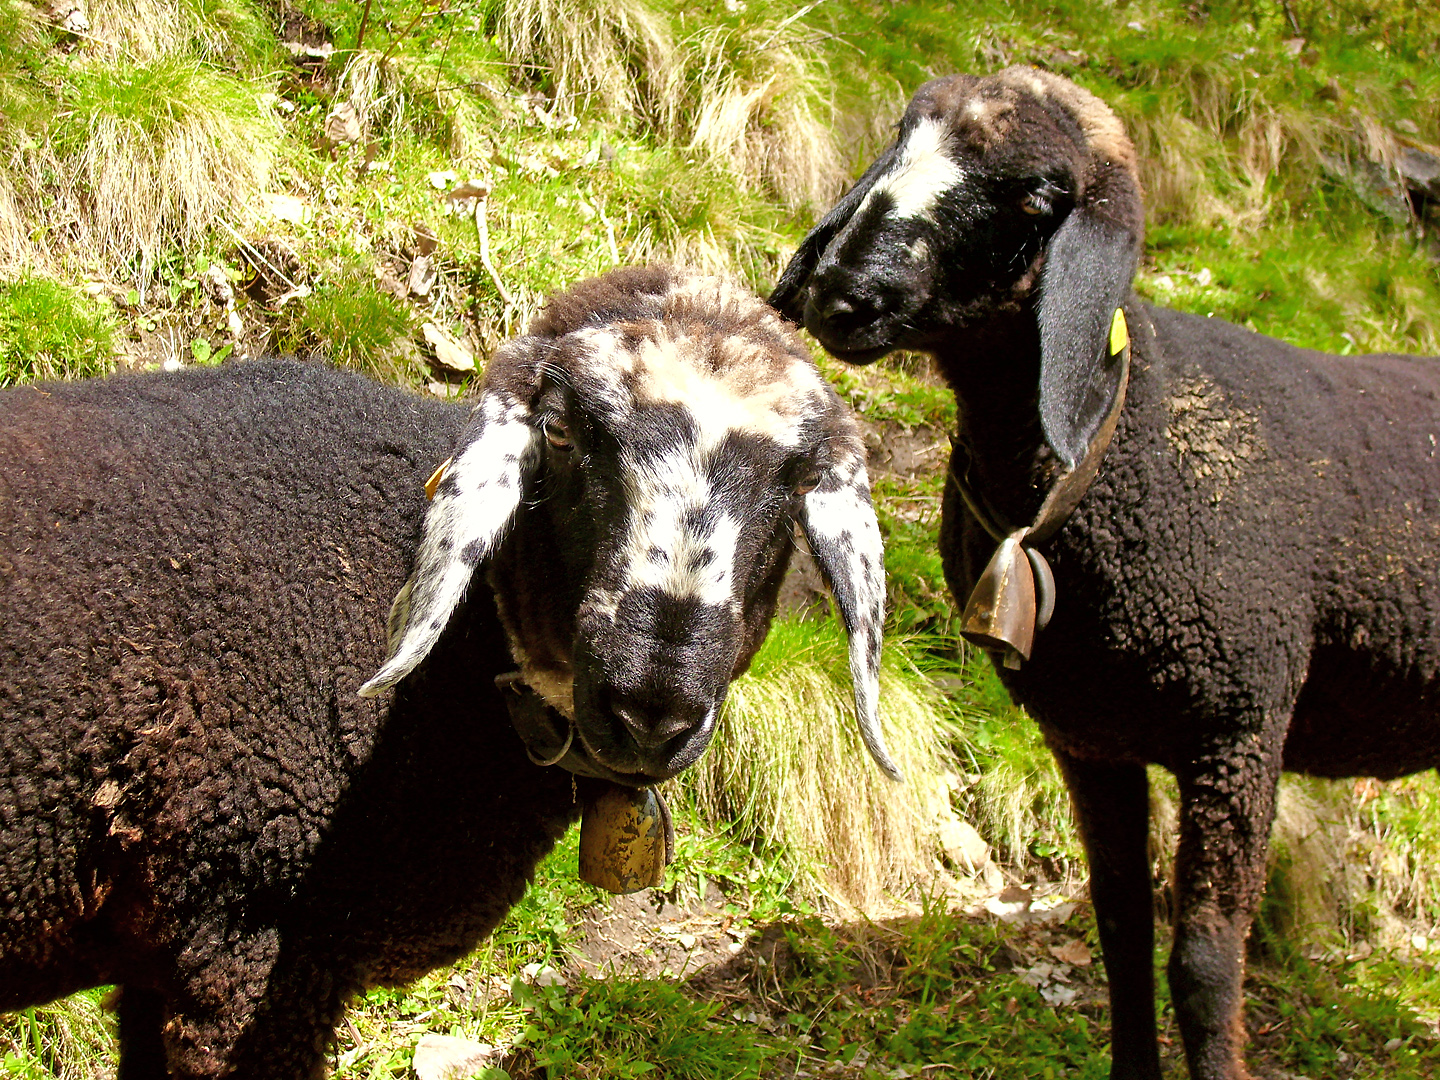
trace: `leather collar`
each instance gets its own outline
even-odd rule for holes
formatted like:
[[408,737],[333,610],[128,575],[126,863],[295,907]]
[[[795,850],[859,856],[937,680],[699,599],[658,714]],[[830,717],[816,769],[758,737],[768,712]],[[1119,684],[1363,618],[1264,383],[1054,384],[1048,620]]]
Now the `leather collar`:
[[1112,326],[1111,351],[1121,364],[1118,390],[1104,419],[1079,462],[1054,481],[1032,523],[1018,527],[1005,520],[970,479],[970,461],[962,446],[955,442],[949,474],[969,512],[999,546],[973,588],[961,617],[961,635],[969,642],[997,654],[1006,668],[1017,669],[1030,658],[1035,634],[1049,622],[1055,603],[1055,582],[1049,564],[1037,547],[1053,536],[1064,525],[1092,483],[1115,432],[1125,399],[1129,373],[1130,347],[1123,312],[1117,308]]

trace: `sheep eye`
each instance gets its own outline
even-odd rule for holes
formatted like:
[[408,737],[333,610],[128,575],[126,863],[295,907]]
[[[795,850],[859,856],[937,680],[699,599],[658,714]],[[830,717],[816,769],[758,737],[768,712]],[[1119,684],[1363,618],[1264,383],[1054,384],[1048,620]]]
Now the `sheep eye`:
[[568,427],[561,421],[557,419],[548,419],[544,425],[544,434],[551,445],[560,450],[569,450],[573,445]]
[[798,495],[804,495],[815,489],[819,485],[821,478],[819,472],[817,471],[805,475],[796,485],[795,492]]
[[1049,213],[1051,209],[1051,204],[1049,199],[1042,195],[1033,192],[1026,195],[1021,201],[1021,210],[1028,215],[1036,216]]

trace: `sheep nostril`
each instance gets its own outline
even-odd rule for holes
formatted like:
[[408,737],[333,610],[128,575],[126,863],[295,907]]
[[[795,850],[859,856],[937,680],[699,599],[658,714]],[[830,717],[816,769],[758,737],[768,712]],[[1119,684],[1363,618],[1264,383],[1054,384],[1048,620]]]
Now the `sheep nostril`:
[[833,333],[847,333],[856,331],[875,321],[879,313],[873,304],[862,298],[843,290],[822,293],[814,298],[811,308],[807,310],[807,323],[814,329],[821,326]]
[[641,748],[648,749],[660,748],[693,726],[693,719],[677,711],[673,711],[642,704],[627,695],[617,694],[611,698],[611,711]]

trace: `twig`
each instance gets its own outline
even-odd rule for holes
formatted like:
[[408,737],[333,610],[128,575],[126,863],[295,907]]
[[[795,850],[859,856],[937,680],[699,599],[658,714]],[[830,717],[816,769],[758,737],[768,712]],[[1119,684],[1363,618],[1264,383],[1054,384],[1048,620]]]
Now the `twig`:
[[[406,38],[422,18],[426,17],[430,0],[421,0],[420,10],[405,27],[400,34],[395,37],[382,55],[377,66],[382,66],[387,62],[395,48]],[[439,10],[431,14],[440,14]],[[440,0],[442,5],[445,0]]]
[[364,0],[364,4],[362,12],[362,16],[358,30],[355,51],[358,53],[363,47],[369,17],[371,9],[372,0]]
[[486,219],[486,198],[482,197],[476,200],[474,218],[478,236],[481,262],[489,274],[505,304],[510,307],[514,302],[491,259],[489,243],[488,225]]
[[255,248],[222,218],[216,218],[217,222],[233,237],[248,256],[261,264],[288,285],[292,291],[300,289],[298,285],[285,274],[272,264]]
[[1298,21],[1288,0],[1281,0],[1281,5],[1284,13],[1296,37],[1303,36]]
[[596,199],[596,207],[600,218],[606,229],[608,245],[612,260],[612,265],[619,266],[620,260],[613,222],[606,214],[603,207],[603,200]]

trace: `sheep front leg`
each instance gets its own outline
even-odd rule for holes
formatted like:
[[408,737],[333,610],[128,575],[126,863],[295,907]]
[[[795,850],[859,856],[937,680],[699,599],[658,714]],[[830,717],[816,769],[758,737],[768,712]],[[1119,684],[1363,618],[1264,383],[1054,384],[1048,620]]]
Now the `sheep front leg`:
[[119,1056],[117,1080],[167,1080],[169,1075],[162,1032],[167,1017],[164,996],[155,990],[127,983],[121,988],[117,1009],[119,1025]]
[[327,944],[300,939],[286,942],[273,927],[248,934],[227,934],[218,927],[195,942],[181,957],[182,988],[167,999],[170,1014],[163,1031],[172,1080],[317,1080],[324,1075],[325,1055],[352,984],[339,980],[319,959],[329,954]]
[[1149,861],[1147,851],[1149,816],[1148,779],[1143,764],[1090,761],[1053,750],[1069,791],[1089,864],[1090,887],[1110,990],[1112,1061],[1111,1080],[1160,1080],[1161,1074],[1156,1035],[1153,968],[1154,924]]
[[1179,776],[1182,821],[1176,864],[1176,930],[1167,974],[1192,1080],[1250,1080],[1242,1056],[1245,1039],[1242,1015],[1245,942],[1264,886],[1268,841],[1274,813],[1283,738],[1251,730],[1225,748],[1194,760]]

